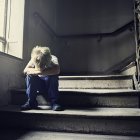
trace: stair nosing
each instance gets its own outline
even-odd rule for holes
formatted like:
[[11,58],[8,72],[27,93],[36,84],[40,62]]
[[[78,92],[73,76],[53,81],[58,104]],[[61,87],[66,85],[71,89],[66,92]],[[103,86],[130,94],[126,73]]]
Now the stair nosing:
[[[140,118],[140,110],[137,108],[104,108],[106,107],[90,108],[89,110],[87,109],[69,109],[62,111],[43,110],[34,110],[24,111],[20,111],[19,106],[15,105],[9,105],[9,106],[5,106],[5,109],[4,107],[0,108],[0,112],[8,112],[12,113],[29,114],[43,115],[54,116],[64,116],[69,117],[73,116],[78,117],[86,117],[90,118],[90,117],[94,118],[98,117],[99,118],[129,118]],[[9,109],[7,108],[9,107]],[[98,111],[100,112],[97,112]]]
[[[128,94],[129,94],[133,95],[138,94],[140,93],[140,90],[128,89],[74,89],[66,88],[68,89],[64,88],[60,88],[59,91],[60,92],[72,92],[81,93],[85,93],[94,94],[92,95],[96,94],[100,95],[105,94],[115,94],[113,95],[120,94],[125,94],[123,95]],[[22,93],[26,92],[26,89],[11,89],[12,92],[18,92]]]
[[132,79],[133,77],[133,75],[103,75],[99,76],[59,76],[59,80],[101,80],[99,79],[106,80],[115,80],[117,79],[121,80]]

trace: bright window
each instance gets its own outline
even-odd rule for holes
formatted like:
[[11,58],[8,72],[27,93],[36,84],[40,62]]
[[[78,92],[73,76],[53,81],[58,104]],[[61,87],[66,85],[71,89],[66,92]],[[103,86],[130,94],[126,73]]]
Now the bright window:
[[1,51],[8,54],[12,55],[19,58],[22,58],[23,46],[23,35],[24,17],[24,0],[0,0],[0,35],[0,51]]

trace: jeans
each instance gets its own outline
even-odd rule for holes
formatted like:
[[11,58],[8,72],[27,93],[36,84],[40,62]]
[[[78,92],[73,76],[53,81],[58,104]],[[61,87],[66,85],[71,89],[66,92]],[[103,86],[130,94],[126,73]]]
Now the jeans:
[[39,93],[43,93],[48,100],[49,100],[52,105],[56,103],[57,103],[59,94],[58,89],[58,75],[45,76],[41,77],[33,75],[27,75],[25,81],[26,79],[26,85],[27,87],[26,92],[28,100],[28,103],[33,106],[37,106],[37,102],[36,98],[38,94],[38,92],[39,90]]

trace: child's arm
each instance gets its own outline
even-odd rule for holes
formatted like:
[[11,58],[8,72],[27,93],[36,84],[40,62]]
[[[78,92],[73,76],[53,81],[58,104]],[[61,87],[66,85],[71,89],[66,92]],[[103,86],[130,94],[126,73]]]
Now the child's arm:
[[52,65],[51,67],[48,67],[43,70],[42,69],[41,75],[56,75],[60,73],[60,68],[59,64],[54,64],[56,65]]
[[51,66],[51,67],[46,68],[42,70],[41,69],[39,70],[40,69],[35,69],[35,67],[32,67],[31,63],[29,62],[25,68],[24,70],[24,74],[31,75],[56,75],[60,73],[60,68],[59,64],[55,65],[57,64]]
[[24,74],[31,75],[56,75],[60,73],[60,68],[57,57],[53,56],[53,58],[51,62],[50,66],[46,67],[42,69],[41,68],[39,69],[38,70],[32,60],[30,60],[24,70]]
[[24,69],[23,73],[26,74],[28,74],[29,71],[35,70],[35,67],[32,61],[30,60]]

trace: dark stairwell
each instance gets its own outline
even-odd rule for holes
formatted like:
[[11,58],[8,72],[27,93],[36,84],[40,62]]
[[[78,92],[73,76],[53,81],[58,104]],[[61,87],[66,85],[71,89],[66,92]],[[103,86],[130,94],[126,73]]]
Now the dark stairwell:
[[[38,102],[40,106],[40,110],[20,111],[20,105],[24,103],[26,99],[25,92],[25,87],[21,88],[12,88],[10,91],[10,95],[11,99],[9,104],[0,108],[0,126],[3,130],[0,136],[5,139],[9,138],[5,133],[6,128],[12,139],[31,139],[40,137],[40,139],[64,139],[94,139],[98,140],[111,139],[115,140],[122,139],[140,139],[140,128],[139,91],[135,87],[135,80],[133,75],[136,73],[136,68],[135,61],[136,57],[135,50],[134,31],[133,10],[131,6],[132,2],[131,0],[121,0],[115,1],[107,0],[106,5],[103,0],[97,1],[88,0],[67,1],[63,0],[57,1],[35,2],[31,0],[26,3],[26,10],[28,16],[25,20],[27,30],[25,32],[29,38],[26,41],[28,53],[31,49],[31,46],[38,43],[48,45],[51,47],[53,53],[59,57],[61,68],[61,73],[59,77],[59,82],[60,102],[65,109],[60,112],[55,112],[48,109],[47,102],[45,98],[41,95],[38,96]],[[29,54],[25,57],[25,61],[28,61]],[[16,133],[10,130],[17,130],[17,135]],[[124,12],[124,7],[126,7],[127,12]],[[48,7],[43,11],[42,8],[44,7]],[[47,15],[50,11],[51,16]]]

